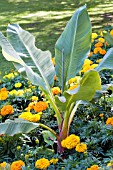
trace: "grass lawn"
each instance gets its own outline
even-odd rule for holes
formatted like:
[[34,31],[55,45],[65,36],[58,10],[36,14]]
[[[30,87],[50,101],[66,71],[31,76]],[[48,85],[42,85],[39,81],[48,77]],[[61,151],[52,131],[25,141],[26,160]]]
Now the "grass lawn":
[[[54,45],[64,28],[66,24],[76,9],[81,6],[85,4],[87,4],[87,8],[90,16],[93,27],[93,31],[101,30],[102,29],[108,25],[112,24],[113,26],[113,2],[110,0],[102,1],[104,0],[74,0],[76,1],[70,0],[63,1],[61,0],[8,0],[0,0],[0,24],[1,22],[0,31],[2,31],[5,35],[5,31],[8,23],[16,23],[20,24],[20,26],[26,30],[30,31],[36,38],[36,46],[41,49],[44,50],[50,50],[53,56],[54,56]],[[3,57],[1,53],[0,54],[0,71],[1,71],[3,75],[6,70],[7,72],[13,68],[13,67],[12,63],[7,62]]]

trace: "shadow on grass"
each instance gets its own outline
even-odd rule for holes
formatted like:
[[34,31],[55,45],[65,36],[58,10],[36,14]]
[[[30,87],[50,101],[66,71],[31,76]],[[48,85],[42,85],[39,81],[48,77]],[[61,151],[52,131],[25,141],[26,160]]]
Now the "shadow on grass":
[[[22,28],[31,32],[36,38],[36,46],[41,49],[44,50],[49,50],[51,51],[53,56],[54,56],[54,45],[56,41],[62,32],[65,26],[69,20],[76,9],[81,6],[87,3],[87,7],[89,15],[90,16],[93,27],[93,31],[101,30],[102,29],[108,25],[113,23],[113,2],[111,2],[111,0],[102,1],[104,0],[74,0],[76,1],[70,0],[63,1],[61,0],[42,0],[44,1],[36,0],[0,0],[0,16],[1,24],[0,29],[4,34],[8,23],[19,23]],[[0,70],[5,70],[1,65]],[[1,57],[0,57],[1,60],[3,58]]]

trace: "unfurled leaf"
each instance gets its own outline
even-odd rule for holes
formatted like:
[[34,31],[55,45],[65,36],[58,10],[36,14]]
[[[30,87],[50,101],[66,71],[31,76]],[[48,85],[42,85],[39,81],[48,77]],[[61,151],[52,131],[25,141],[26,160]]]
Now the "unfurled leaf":
[[67,94],[70,95],[72,101],[82,100],[91,101],[96,91],[96,90],[100,90],[101,88],[101,80],[98,72],[94,70],[91,70],[85,73],[83,78],[81,79],[80,86],[77,88],[73,90],[67,91],[66,94],[67,96]]
[[50,131],[46,130],[42,131],[42,132],[44,139],[45,142],[50,145],[53,146],[54,142],[56,138]]
[[66,88],[66,82],[71,78],[75,76],[81,69],[85,59],[88,57],[88,54],[90,50],[91,44],[91,25],[88,14],[86,8],[86,6],[83,6],[76,11],[68,23],[63,32],[57,41],[55,47],[55,52],[56,70],[56,74],[58,78],[60,85],[60,86],[64,86],[64,91]]
[[15,66],[19,72],[23,72],[25,76],[25,70],[26,72],[26,73],[31,82],[36,85],[42,86],[43,89],[48,90],[49,90],[52,85],[54,81],[54,79],[55,71],[54,66],[51,60],[51,53],[48,51],[42,51],[35,46],[35,39],[33,35],[32,35],[28,32],[22,29],[19,25],[15,24],[9,24],[8,27],[7,32],[8,42],[1,32],[0,37],[0,45],[2,48],[3,54],[5,58],[9,61],[13,61]]
[[12,121],[14,120],[9,120],[4,123],[0,123],[0,134],[4,134],[12,136],[16,134],[23,133],[28,133],[32,130],[33,130],[38,127],[39,127],[39,124],[27,121],[25,121],[21,119],[15,119],[17,120]]
[[70,106],[70,104],[74,102],[75,103],[77,102],[75,101],[82,100],[87,101],[91,101],[95,94],[97,90],[101,90],[101,80],[99,75],[97,71],[93,70],[89,70],[91,71],[86,72],[81,80],[80,85],[76,88],[72,90],[67,90],[69,91],[64,92],[65,102],[62,102],[57,96],[56,101],[56,102],[58,106],[61,110],[65,112],[68,106],[69,108]]

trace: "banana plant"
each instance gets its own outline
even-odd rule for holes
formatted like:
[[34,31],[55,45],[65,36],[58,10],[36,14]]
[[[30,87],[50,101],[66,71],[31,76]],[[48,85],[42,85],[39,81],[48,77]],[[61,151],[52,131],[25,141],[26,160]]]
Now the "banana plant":
[[[25,128],[23,128],[23,121],[19,120],[10,121],[0,124],[0,134],[6,134],[13,135],[17,133],[28,133],[30,129],[32,130],[40,126],[48,130],[56,137],[58,146],[58,152],[63,152],[63,149],[61,145],[61,141],[66,138],[69,134],[69,130],[75,113],[78,107],[82,100],[91,101],[94,96],[96,91],[101,89],[101,80],[98,71],[104,68],[106,59],[108,61],[109,51],[106,55],[108,54],[108,56],[101,61],[100,66],[97,67],[97,70],[91,70],[85,73],[80,82],[80,84],[77,89],[72,90],[68,90],[67,85],[68,80],[73,77],[77,75],[82,68],[85,59],[87,58],[90,51],[91,43],[91,33],[92,35],[91,27],[91,23],[87,12],[86,5],[81,7],[75,12],[70,20],[66,26],[63,32],[57,41],[55,45],[55,57],[56,65],[55,68],[51,60],[51,53],[48,51],[42,51],[35,46],[35,37],[28,32],[24,30],[17,24],[9,24],[7,30],[7,38],[0,32],[0,45],[2,49],[3,56],[9,61],[13,62],[14,65],[19,72],[31,81],[31,83],[37,86],[40,86],[41,89],[45,94],[56,114],[58,124],[59,134],[57,134],[54,130],[50,128],[45,125],[38,123],[37,125],[33,123],[25,121],[24,124]],[[59,86],[62,90],[61,96],[54,96],[51,89],[54,83],[54,78],[55,74],[57,77],[59,82]],[[11,130],[15,128],[15,131]],[[28,125],[29,127],[27,131]]]

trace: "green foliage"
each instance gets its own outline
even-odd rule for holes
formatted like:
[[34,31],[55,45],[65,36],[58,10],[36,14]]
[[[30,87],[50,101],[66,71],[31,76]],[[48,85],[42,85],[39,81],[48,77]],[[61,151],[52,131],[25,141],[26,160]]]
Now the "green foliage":
[[[52,84],[55,73],[54,67],[51,60],[50,53],[48,52],[43,52],[35,47],[34,43],[34,38],[31,34],[26,31],[25,31],[20,27],[18,25],[10,24],[8,27],[7,31],[7,35],[9,42],[8,42],[1,32],[0,37],[1,35],[0,41],[0,45],[1,45],[4,57],[9,61],[13,61],[14,64],[18,71],[22,72],[25,76],[25,70],[29,79],[33,84],[41,86],[42,91],[43,90],[57,115],[57,119],[59,128],[59,133],[62,130],[62,133],[65,133],[66,130],[68,135],[68,130],[65,129],[65,126],[68,126],[68,120],[71,113],[71,111],[66,110],[66,112],[64,116],[64,120],[63,129],[62,128],[62,119],[61,115],[57,107],[53,96],[50,88]],[[56,72],[60,78],[59,80],[61,80],[61,76],[60,76],[59,72],[61,72],[63,77],[62,90],[65,89],[67,81],[78,73],[82,66],[84,60],[87,56],[90,49],[91,39],[91,25],[86,8],[86,6],[83,6],[76,11],[72,18],[67,25],[64,31],[59,39],[56,44],[56,48],[57,49],[62,47],[60,51],[64,50],[64,55],[62,61],[64,65],[57,67],[58,63],[62,63],[59,60],[61,55],[62,54],[58,55],[57,50],[56,51]],[[97,81],[98,83],[94,85],[95,87],[93,93],[88,93],[88,100],[92,100],[91,99],[96,91],[96,90],[100,89],[100,80],[99,76],[95,76],[95,80],[93,84]],[[78,100],[82,99],[82,94],[80,93],[78,98],[74,99],[75,100],[68,103],[67,110],[71,106],[71,102],[75,102],[74,103]],[[67,67],[67,63],[70,63],[69,70],[67,73],[65,71]],[[84,29],[81,25],[85,17],[86,22],[84,24]],[[90,70],[87,77],[91,77],[92,73]],[[73,69],[74,65],[73,64],[76,60],[76,66],[78,66]],[[87,96],[85,94],[84,96],[84,100],[87,100]],[[69,45],[70,44],[69,48],[67,48],[68,45],[64,42],[67,41]],[[87,81],[85,88],[88,88],[88,83]],[[83,50],[81,54],[81,45]],[[65,33],[67,35],[69,36],[65,37]],[[82,58],[82,60],[80,60],[80,55]],[[84,81],[85,77],[82,81],[80,82]],[[65,134],[63,138],[67,137],[65,136]],[[76,19],[77,17],[77,21],[76,23]],[[82,87],[79,89],[83,88],[85,87]],[[99,73],[94,72],[97,74]],[[66,38],[65,40],[64,37]],[[76,51],[76,56],[75,54]],[[72,95],[74,94],[69,94]]]
[[[53,146],[53,148],[44,141],[42,133],[44,129],[38,128],[33,130],[25,135],[26,134],[19,134],[12,137],[8,136],[0,136],[0,162],[7,161],[5,162],[11,163],[17,160],[23,160],[26,164],[25,169],[34,169],[34,163],[39,159],[43,157],[50,159],[54,157],[59,159],[58,163],[54,165],[52,163],[48,169],[52,170],[53,169],[62,169],[60,168],[69,169],[81,169],[87,168],[94,164],[98,164],[100,166],[104,168],[113,158],[112,149],[112,141],[113,143],[112,130],[113,132],[112,126],[106,126],[105,123],[108,117],[112,117],[112,113],[111,109],[112,105],[108,99],[113,96],[105,93],[105,98],[101,96],[101,99],[96,99],[95,101],[91,101],[91,103],[81,104],[79,105],[72,123],[70,127],[70,134],[75,134],[80,136],[81,142],[85,142],[88,148],[86,153],[79,153],[74,150],[76,149],[68,150],[66,149],[63,154],[56,154],[56,142]],[[54,116],[54,112],[51,107],[43,112],[40,122],[46,124],[51,128],[58,132],[57,127],[57,122]],[[5,86],[10,81],[16,80],[13,77],[12,79],[2,79],[5,81],[1,84],[0,88]],[[6,101],[1,101],[3,106],[9,100],[11,105],[12,104],[16,96],[12,96],[12,101],[8,98]],[[25,88],[25,86],[29,89],[29,85],[24,78],[23,80],[24,87],[22,86],[21,88]],[[27,99],[29,99],[24,108],[26,108],[31,101],[30,97],[36,93],[31,92],[31,96]],[[16,113],[8,116],[8,118],[12,117],[12,118],[17,117]],[[38,89],[37,92],[39,99],[43,100],[39,94],[41,93]],[[16,79],[18,81],[22,79],[19,73]],[[21,112],[21,107],[18,107],[18,116]],[[102,113],[105,115],[102,117],[98,116]],[[2,117],[1,121],[7,118]],[[38,139],[39,143],[34,142]],[[16,104],[15,102],[14,108],[16,108]],[[23,100],[26,99],[24,95]],[[19,150],[16,149],[20,146]],[[9,90],[10,91],[13,89]]]
[[100,75],[103,86],[105,84],[112,84],[113,80],[113,71],[111,70],[105,69],[101,71],[100,70]]
[[[74,14],[71,19],[68,23],[63,32],[57,41],[55,45],[55,51],[56,69],[56,74],[58,78],[60,85],[65,91],[66,88],[66,82],[71,78],[77,75],[78,73],[81,69],[84,61],[87,57],[90,50],[91,42],[91,25],[88,14],[86,10],[86,6],[82,6],[84,7],[79,8]],[[83,27],[83,22],[85,23]],[[65,60],[63,61],[61,63],[61,60]],[[64,70],[64,73],[61,71]],[[64,66],[63,64],[64,61]]]
[[[7,49],[4,48],[6,47],[3,47],[6,43],[8,43],[3,36],[2,34],[2,41],[4,41],[4,43],[2,44],[3,54],[4,52],[8,54],[8,56],[4,54],[6,57],[7,60],[17,62],[13,64],[15,65],[15,66],[18,71],[20,70],[21,73],[25,75],[25,70],[26,72],[26,73],[31,82],[35,85],[39,85],[43,87],[43,89],[49,90],[47,89],[48,85],[50,85],[50,87],[53,83],[53,78],[55,74],[54,67],[52,64],[50,51],[44,52],[36,48],[34,42],[35,44],[35,40],[34,38],[31,34],[26,31],[25,31],[20,27],[17,25],[9,25],[7,31],[7,35],[8,39],[11,44],[8,44]],[[12,45],[13,47],[16,50],[14,51],[11,46]],[[10,47],[12,50],[10,52]],[[7,50],[9,50],[9,54],[8,52]],[[16,39],[16,43],[15,41]],[[29,66],[31,67],[28,67]]]
[[[49,0],[43,1],[35,0],[34,3],[30,3],[30,0],[5,0],[7,1],[1,0],[1,6],[0,10],[1,16],[1,24],[0,31],[2,31],[5,33],[6,28],[8,23],[19,23],[25,30],[29,31],[35,35],[36,39],[36,46],[41,49],[44,50],[48,49],[52,52],[52,56],[54,56],[54,45],[56,41],[60,35],[67,22],[76,9],[85,4],[86,2],[83,0],[79,1],[79,0],[74,1],[70,0],[63,2],[61,0],[55,1]],[[92,28],[93,26],[93,32],[101,29],[102,30],[108,25],[112,24],[112,13],[113,9],[111,1],[104,2],[101,0],[97,0],[93,1],[87,0],[87,6],[90,17],[93,23]],[[2,54],[0,54],[0,61],[1,65],[0,70],[3,74],[7,71],[8,73],[13,67],[13,66],[11,62],[7,62],[2,56]],[[104,11],[102,15],[100,15],[100,11]],[[98,18],[98,20],[96,19],[94,18]],[[52,38],[47,38],[50,37]]]
[[45,142],[50,145],[53,146],[54,142],[56,139],[56,138],[50,131],[44,130],[43,132],[42,130],[43,137]]
[[[79,87],[72,90],[69,90],[64,92],[64,97],[60,97],[56,96],[56,100],[58,107],[59,105],[60,110],[64,111],[65,113],[66,109],[69,109],[70,105],[70,103],[72,103],[79,100],[84,100],[88,101],[92,100],[93,97],[96,91],[96,90],[100,90],[101,88],[101,82],[98,72],[97,72],[94,70],[90,70],[89,72],[85,73],[81,81],[80,80],[80,85],[78,86]],[[90,88],[89,89],[89,84],[90,84]],[[88,87],[88,90],[85,89],[87,89]]]
[[[71,91],[67,91],[67,92],[69,95],[73,95],[73,97],[72,102],[76,101],[81,100],[91,101],[96,91],[96,90],[100,90],[101,88],[101,82],[98,72],[95,71],[95,70],[91,70],[87,72],[86,72],[83,77],[81,81],[80,82],[80,87],[78,87],[78,88]],[[87,90],[86,90],[88,87],[90,83],[90,88]],[[69,100],[71,99],[68,96]],[[67,97],[66,98],[68,101]]]
[[103,69],[113,69],[112,61],[113,53],[113,48],[110,48],[107,52],[103,59],[99,64],[97,68],[96,66],[96,69],[97,71],[101,71]]
[[[107,123],[107,119],[112,116],[112,106],[109,99],[112,101],[112,94],[113,88],[112,84],[110,85],[101,86],[101,80],[98,72],[99,72],[103,69],[112,69],[111,60],[112,62],[112,53],[113,49],[107,49],[107,52],[98,66],[95,70],[93,69],[83,73],[83,75],[81,70],[81,79],[77,88],[69,90],[68,80],[79,73],[82,67],[84,59],[88,56],[91,44],[91,25],[85,5],[77,10],[67,25],[64,31],[58,40],[55,47],[56,49],[56,67],[52,64],[50,52],[44,52],[36,48],[34,42],[34,38],[31,34],[23,30],[19,25],[13,24],[9,24],[7,32],[9,42],[1,32],[0,37],[0,44],[2,47],[3,54],[8,60],[13,61],[17,69],[26,76],[26,74],[32,83],[41,87],[29,90],[22,94],[20,97],[10,93],[15,88],[18,92],[20,87],[16,87],[14,83],[16,81],[17,83],[22,81],[21,89],[32,87],[27,84],[27,80],[24,81],[25,78],[9,77],[13,75],[6,75],[1,83],[1,87],[7,87],[9,91],[8,98],[4,100],[1,100],[1,109],[8,104],[12,105],[14,108],[14,113],[10,115],[4,116],[1,113],[1,119],[0,130],[1,138],[0,142],[1,156],[2,158],[0,161],[4,160],[8,162],[12,162],[18,160],[23,160],[27,166],[22,169],[37,169],[33,167],[37,160],[44,157],[49,160],[53,158],[59,158],[58,163],[50,165],[48,169],[81,169],[85,168],[86,169],[94,164],[96,164],[101,167],[105,167],[108,162],[113,159],[112,152],[112,145],[113,141],[112,132],[113,134],[112,124]],[[34,123],[19,119],[17,119],[21,112],[26,112],[26,110],[35,114],[35,108],[38,98],[34,102],[32,98],[33,94],[38,95],[40,101],[44,101],[48,103],[48,107],[44,111],[42,110],[40,123]],[[80,142],[86,143],[87,147],[87,152],[79,152],[74,149],[69,150],[62,148],[61,141],[66,138],[70,134],[75,134],[80,136]],[[58,79],[58,84],[62,90],[61,95],[55,96],[51,89],[54,81],[55,69]],[[12,146],[12,139],[12,135],[16,141],[13,149]],[[12,149],[5,150],[5,146]],[[82,24],[85,19],[84,28]],[[30,103],[33,107],[29,108]],[[7,138],[6,134],[11,135]],[[26,100],[23,105],[22,101]],[[42,128],[46,129],[44,132]],[[1,93],[3,89],[0,89]],[[20,108],[18,105],[20,102]],[[58,122],[58,128],[56,127]],[[19,133],[19,136],[15,135]],[[4,158],[3,155],[7,155]],[[44,125],[47,123],[48,126]],[[80,106],[78,110],[76,109]],[[67,70],[68,63],[69,65]],[[36,128],[40,126],[40,128]]]
[[1,123],[0,126],[0,134],[4,134],[8,135],[7,134],[11,136],[12,136],[19,133],[28,133],[32,130],[38,127],[39,125],[36,123],[32,123],[28,121],[23,121],[23,119],[15,119],[15,121],[9,120],[8,119],[5,123]]

